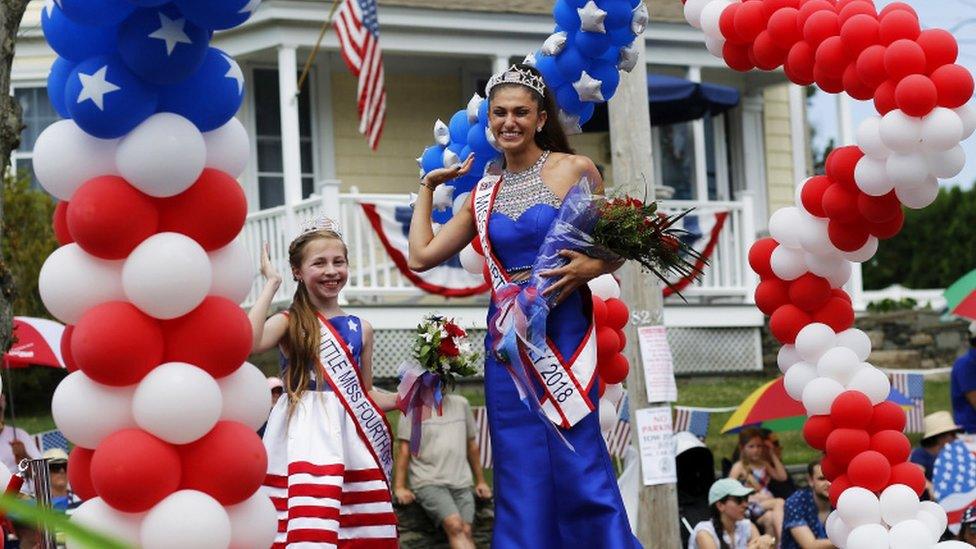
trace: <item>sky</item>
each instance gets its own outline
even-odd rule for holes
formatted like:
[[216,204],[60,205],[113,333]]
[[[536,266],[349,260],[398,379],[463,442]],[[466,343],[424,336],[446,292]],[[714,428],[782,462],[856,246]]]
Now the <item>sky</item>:
[[[976,74],[976,0],[900,0],[911,5],[918,14],[923,28],[940,28],[948,30],[956,36],[960,52],[957,62]],[[814,143],[816,149],[822,149],[827,140],[832,137],[837,138],[838,130],[836,100],[834,96],[819,92],[812,99],[808,114],[811,124],[817,128]],[[964,142],[963,146],[967,154],[967,165],[957,178],[941,181],[942,186],[957,186],[970,189],[976,179],[976,134]],[[872,102],[866,102],[851,100],[854,125],[855,130],[861,120],[877,113]],[[897,0],[873,0],[879,11],[885,6]]]

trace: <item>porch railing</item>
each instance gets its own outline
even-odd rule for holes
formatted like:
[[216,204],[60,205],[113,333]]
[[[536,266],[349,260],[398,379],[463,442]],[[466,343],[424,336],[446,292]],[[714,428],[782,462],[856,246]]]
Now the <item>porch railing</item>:
[[[427,295],[402,275],[387,253],[360,206],[360,202],[391,201],[407,203],[409,196],[401,194],[361,194],[354,188],[350,193],[338,193],[338,180],[321,183],[319,193],[289,208],[280,206],[248,214],[242,238],[252,256],[253,264],[258,266],[262,242],[269,242],[271,260],[284,277],[275,301],[287,301],[296,289],[288,262],[288,246],[303,221],[323,214],[339,219],[349,251],[350,273],[344,294],[349,299],[369,303],[416,301]],[[702,279],[681,292],[684,298],[691,302],[713,301],[748,302],[755,283],[747,261],[748,250],[754,240],[753,207],[750,196],[739,201],[707,202],[662,200],[663,211],[676,212],[691,208],[720,208],[730,212]],[[262,281],[258,275],[244,305],[249,306],[260,292]]]

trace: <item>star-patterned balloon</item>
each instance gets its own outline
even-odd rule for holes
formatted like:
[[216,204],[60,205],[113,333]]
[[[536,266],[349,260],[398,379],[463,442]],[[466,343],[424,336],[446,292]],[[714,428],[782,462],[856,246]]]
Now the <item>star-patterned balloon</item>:
[[70,114],[65,103],[65,89],[68,79],[77,64],[60,57],[55,60],[50,69],[47,82],[48,96],[56,112],[63,118],[69,118]]
[[162,7],[139,9],[123,22],[119,29],[119,53],[129,68],[140,77],[153,84],[165,85],[178,83],[193,74],[202,64],[208,48],[209,34],[206,30],[192,23],[171,4]]
[[582,133],[579,116],[572,114],[560,109],[558,118],[561,126],[567,135],[574,135]]
[[566,32],[557,32],[550,35],[544,42],[541,50],[545,55],[552,56],[558,55],[565,47],[567,42],[568,36]]
[[525,56],[523,64],[535,67],[537,64],[537,56],[535,52],[533,52]]
[[104,139],[116,138],[126,134],[155,112],[157,104],[157,93],[126,68],[119,58],[112,56],[96,56],[78,64],[68,77],[65,87],[65,103],[68,111],[79,127],[89,134]]
[[582,7],[577,10],[581,23],[580,30],[598,33],[605,33],[606,29],[604,23],[607,12],[599,8],[594,0],[590,0]]
[[450,142],[450,134],[448,126],[442,120],[438,119],[434,124],[433,133],[435,142],[442,146],[447,146]]
[[176,5],[189,19],[202,28],[213,30],[222,30],[235,27],[245,22],[259,6],[261,0],[175,0]]
[[117,29],[113,27],[100,27],[82,24],[67,17],[55,0],[47,0],[41,12],[41,24],[46,39],[53,50],[61,57],[74,62],[80,62],[94,56],[115,52],[117,45]]
[[79,23],[94,26],[111,27],[119,24],[135,10],[136,6],[124,0],[55,0],[60,7],[68,17]]
[[639,6],[633,11],[633,16],[631,24],[631,30],[635,35],[639,35],[645,32],[649,19],[649,15],[647,7],[645,3],[641,2]]
[[475,124],[478,120],[478,111],[481,104],[485,99],[476,93],[472,95],[472,96],[467,105],[466,110],[467,117],[470,124]]
[[636,66],[639,56],[639,50],[632,44],[620,50],[617,68],[622,71],[631,72]]
[[[229,121],[239,109],[244,96],[244,76],[238,64],[224,52],[211,46],[206,52],[203,62],[193,74],[179,83],[161,88],[160,111],[176,113],[190,120],[203,132],[214,130]],[[200,97],[206,97],[207,101],[201,101]]]
[[582,102],[603,102],[605,99],[601,91],[602,81],[593,78],[584,70],[580,78],[572,84]]

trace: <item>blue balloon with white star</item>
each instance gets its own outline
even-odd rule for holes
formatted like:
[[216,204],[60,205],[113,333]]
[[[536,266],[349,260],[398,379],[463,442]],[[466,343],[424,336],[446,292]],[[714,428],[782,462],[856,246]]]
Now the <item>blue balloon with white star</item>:
[[201,132],[211,131],[223,125],[231,119],[239,109],[244,97],[244,78],[243,73],[236,61],[224,52],[211,46],[207,51],[202,64],[192,75],[177,84],[160,87],[159,111],[178,114],[194,123]]
[[65,102],[65,88],[69,77],[76,65],[74,62],[58,57],[52,65],[49,74],[47,82],[48,97],[53,107],[60,117],[65,118],[71,118]]
[[83,24],[97,26],[116,26],[137,8],[127,0],[55,0],[69,18]]
[[151,7],[160,6],[168,3],[171,0],[127,0],[131,3],[137,6],[142,7]]
[[615,63],[602,61],[594,63],[590,66],[587,72],[593,78],[601,81],[601,93],[607,102],[613,96],[619,84],[620,78],[620,73]]
[[80,62],[70,74],[65,89],[64,99],[69,113],[79,127],[89,134],[99,138],[108,139],[120,137],[129,132],[155,112],[158,100],[156,89],[144,82],[131,72],[117,56],[102,55]]
[[426,148],[421,156],[420,163],[424,174],[436,169],[443,168],[443,157],[444,147],[435,144]]
[[466,109],[458,110],[453,116],[448,123],[451,141],[457,143],[466,143],[469,129],[470,129],[470,123],[468,120]]
[[162,85],[175,84],[190,76],[200,67],[207,52],[209,37],[208,31],[192,23],[172,5],[157,8],[138,9],[121,24],[118,34],[118,48],[121,58],[134,73],[150,83]]
[[250,17],[260,4],[260,0],[175,0],[175,4],[189,19],[202,28],[217,30],[229,29],[241,25]]
[[59,6],[52,0],[43,7],[41,15],[41,23],[44,34],[50,46],[59,56],[72,61],[79,62],[94,56],[114,52],[117,46],[116,33],[116,27],[100,27],[82,24],[66,16]]

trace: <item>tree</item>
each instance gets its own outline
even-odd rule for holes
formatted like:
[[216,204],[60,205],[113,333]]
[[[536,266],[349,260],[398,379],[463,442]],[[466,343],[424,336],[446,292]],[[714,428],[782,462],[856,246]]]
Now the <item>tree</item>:
[[38,287],[38,275],[45,260],[58,246],[51,222],[55,206],[54,201],[46,192],[32,187],[29,175],[21,172],[15,176],[9,175],[3,179],[3,201],[5,214],[3,239],[0,243],[0,255],[6,258],[15,288],[12,304],[13,314],[21,316],[45,317],[49,316],[40,298]]

